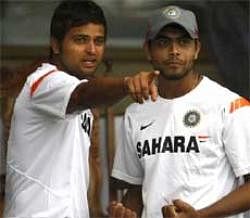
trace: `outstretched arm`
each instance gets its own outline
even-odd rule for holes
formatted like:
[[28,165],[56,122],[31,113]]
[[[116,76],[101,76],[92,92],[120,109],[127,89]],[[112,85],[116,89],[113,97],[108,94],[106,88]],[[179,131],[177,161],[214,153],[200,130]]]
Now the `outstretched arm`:
[[250,209],[250,174],[245,176],[244,175],[245,180],[245,184],[244,184],[224,197],[220,200],[210,206],[199,210],[195,210],[192,206],[187,203],[180,200],[175,200],[172,205],[163,206],[162,210],[163,216],[166,218],[203,218],[217,218],[224,217],[244,212]]
[[72,94],[69,102],[67,108],[67,113],[71,113],[77,110],[81,110],[96,106],[107,105],[113,104],[129,94],[137,102],[141,103],[150,97],[154,100],[156,100],[158,93],[157,88],[155,84],[155,80],[159,73],[158,70],[154,72],[141,72],[133,76],[126,77],[120,78],[106,77],[102,77],[91,79],[87,83],[82,83],[76,87]]

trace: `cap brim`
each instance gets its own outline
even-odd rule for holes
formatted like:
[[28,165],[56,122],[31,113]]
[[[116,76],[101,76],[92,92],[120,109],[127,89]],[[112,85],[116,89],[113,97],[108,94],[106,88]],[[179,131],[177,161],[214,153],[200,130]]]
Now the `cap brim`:
[[165,27],[169,25],[175,24],[179,26],[185,30],[190,36],[190,37],[194,39],[198,38],[197,34],[194,33],[194,32],[190,30],[186,27],[184,25],[182,22],[175,21],[172,21],[168,22],[162,22],[157,25],[153,27],[148,35],[148,40],[150,40],[154,39],[161,30]]

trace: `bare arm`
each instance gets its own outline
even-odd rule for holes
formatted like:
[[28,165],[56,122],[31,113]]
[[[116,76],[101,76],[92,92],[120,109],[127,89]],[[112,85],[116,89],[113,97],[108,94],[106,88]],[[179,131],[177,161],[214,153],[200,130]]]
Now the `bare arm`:
[[141,217],[143,207],[142,196],[142,186],[140,185],[135,185],[129,184],[120,180],[112,180],[117,182],[112,183],[118,188],[125,189],[126,187],[127,191],[126,193],[123,197],[121,203],[115,202],[111,202],[110,206],[109,207],[109,211],[110,217],[125,218],[132,218]]
[[[236,214],[243,212],[244,212],[250,209],[250,181],[248,180],[245,184],[241,186],[214,204],[206,208],[200,210],[199,212],[201,217],[223,217]],[[250,178],[250,175],[246,176],[244,177],[246,178]]]
[[174,205],[170,205],[163,207],[162,211],[164,216],[164,217],[187,218],[218,218],[232,215],[244,212],[250,209],[250,174],[244,176],[245,180],[245,184],[244,184],[224,197],[220,200],[210,206],[199,210],[195,210],[192,206],[187,203],[180,200],[173,201]]
[[76,87],[71,96],[69,103],[67,107],[67,113],[71,113],[77,110],[81,110],[96,106],[107,105],[113,104],[129,94],[136,102],[142,103],[144,99],[148,99],[150,95],[154,101],[158,94],[156,86],[154,82],[155,78],[160,73],[156,72],[142,72],[132,76],[123,78],[103,77],[92,79],[85,83],[82,83]]
[[140,186],[135,186],[128,189],[128,190],[124,197],[123,196],[122,202],[124,206],[136,212],[136,213],[138,217],[141,217],[143,207],[142,198],[142,187]]

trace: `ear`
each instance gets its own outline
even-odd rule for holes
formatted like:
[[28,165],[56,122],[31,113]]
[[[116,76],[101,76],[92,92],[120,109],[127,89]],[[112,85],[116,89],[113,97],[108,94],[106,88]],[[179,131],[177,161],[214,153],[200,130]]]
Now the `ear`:
[[60,44],[58,40],[53,37],[51,37],[50,42],[51,47],[53,52],[53,54],[57,55],[60,54]]
[[150,52],[149,43],[145,41],[143,47],[145,53],[148,61],[151,61],[152,60]]
[[195,52],[194,59],[196,60],[197,59],[201,48],[201,44],[199,40],[196,40],[195,43],[196,51]]

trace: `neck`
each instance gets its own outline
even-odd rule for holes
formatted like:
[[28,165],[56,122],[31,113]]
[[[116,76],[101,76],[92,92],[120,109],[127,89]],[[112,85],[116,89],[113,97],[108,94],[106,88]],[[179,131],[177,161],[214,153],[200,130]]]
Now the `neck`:
[[60,70],[64,71],[64,69],[59,59],[60,58],[58,58],[54,55],[49,59],[49,63],[50,63],[56,66],[58,70]]
[[186,94],[192,90],[198,85],[202,78],[202,77],[200,74],[193,72],[191,73],[190,73],[186,76],[180,79],[174,80],[169,80],[165,78],[160,75],[159,78],[159,83],[158,88],[159,86],[159,92],[160,96],[165,97],[163,98],[171,99],[175,98],[180,97]]

